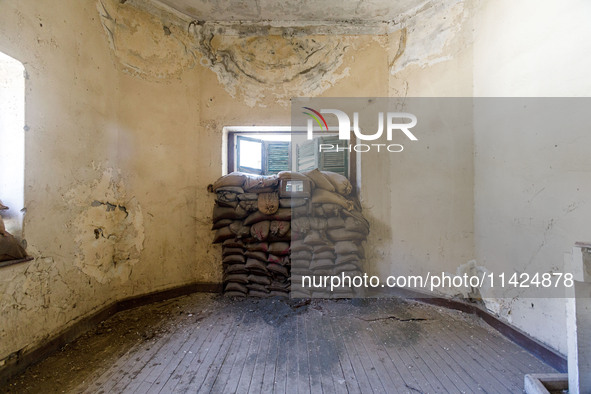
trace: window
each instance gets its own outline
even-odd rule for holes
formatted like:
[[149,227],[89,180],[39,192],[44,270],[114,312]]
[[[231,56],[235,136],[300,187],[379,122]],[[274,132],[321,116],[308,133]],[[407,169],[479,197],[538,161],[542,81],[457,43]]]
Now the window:
[[0,200],[10,209],[1,213],[7,230],[17,238],[22,238],[22,210],[24,206],[24,132],[25,86],[24,65],[17,60],[0,52]]
[[296,133],[288,132],[289,128],[237,127],[235,128],[224,128],[227,135],[227,172],[238,171],[251,174],[264,175],[271,175],[283,171],[305,171],[317,168],[324,171],[336,172],[346,176],[350,176],[350,153],[347,148],[349,142],[340,140],[337,135],[315,136],[314,140],[307,140],[305,133]]

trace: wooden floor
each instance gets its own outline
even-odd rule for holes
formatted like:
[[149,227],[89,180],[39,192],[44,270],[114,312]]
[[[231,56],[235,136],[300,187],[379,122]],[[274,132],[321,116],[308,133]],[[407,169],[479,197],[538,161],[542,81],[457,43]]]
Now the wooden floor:
[[[188,393],[203,392],[226,393],[268,392],[309,393],[333,392],[429,393],[458,392],[522,393],[524,374],[555,371],[473,317],[428,305],[395,299],[365,300],[249,300],[233,301],[216,295],[196,294],[161,304],[168,311],[152,337],[135,341],[110,359],[110,363],[77,378],[74,371],[62,387],[71,392],[100,393]],[[119,313],[117,325],[125,324],[125,314],[132,314],[151,313],[149,308],[144,312],[136,310]],[[18,385],[12,385],[13,392],[18,391]]]

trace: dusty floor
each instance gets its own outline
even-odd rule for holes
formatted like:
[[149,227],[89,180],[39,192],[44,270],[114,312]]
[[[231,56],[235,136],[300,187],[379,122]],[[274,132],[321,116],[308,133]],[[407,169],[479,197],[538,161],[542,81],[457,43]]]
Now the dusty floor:
[[475,317],[423,304],[395,299],[383,300],[231,300],[214,294],[194,294],[118,313],[76,341],[14,379],[0,391],[10,393],[190,392],[267,391],[284,392],[296,387],[303,392],[444,392],[448,391],[519,392],[522,387],[524,373],[555,371],[500,335]]

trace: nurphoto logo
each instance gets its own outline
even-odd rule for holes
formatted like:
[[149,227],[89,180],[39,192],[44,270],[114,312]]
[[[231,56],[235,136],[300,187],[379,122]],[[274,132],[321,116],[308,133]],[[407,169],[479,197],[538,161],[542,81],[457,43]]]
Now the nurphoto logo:
[[[310,107],[301,107],[305,110],[303,113],[311,118],[307,122],[307,139],[311,141],[314,137],[314,122],[318,125],[321,132],[329,132],[328,124],[323,114],[331,114],[337,117],[338,123],[338,132],[339,140],[351,140],[351,130],[360,141],[374,141],[382,137],[385,127],[387,140],[391,142],[395,132],[402,132],[410,141],[416,141],[419,139],[409,130],[417,125],[417,118],[414,114],[403,112],[378,112],[378,128],[376,132],[372,134],[364,134],[359,125],[360,121],[358,112],[353,112],[353,125],[351,125],[350,117],[343,111],[335,109],[321,109],[318,111]],[[381,148],[389,152],[402,152],[404,148],[402,144],[390,144],[378,143],[366,144],[362,143],[344,147],[332,144],[319,144],[319,152],[336,152],[346,150],[360,152],[367,152],[371,150],[376,150],[380,152]]]

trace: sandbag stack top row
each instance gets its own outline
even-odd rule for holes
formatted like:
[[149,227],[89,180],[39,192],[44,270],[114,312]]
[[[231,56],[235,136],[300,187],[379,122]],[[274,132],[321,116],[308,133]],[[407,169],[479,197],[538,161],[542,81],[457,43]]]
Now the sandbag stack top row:
[[335,294],[328,294],[325,288],[303,288],[301,280],[304,275],[359,275],[362,271],[363,250],[362,244],[369,232],[369,223],[363,218],[358,200],[351,196],[352,186],[346,177],[335,173],[316,170],[301,173],[284,172],[271,176],[258,176],[234,172],[219,179],[207,189],[216,194],[213,216],[214,243],[222,243],[222,256],[224,276],[224,293],[230,296],[288,296],[291,289],[293,297],[330,296],[355,296],[348,288],[338,289]]

